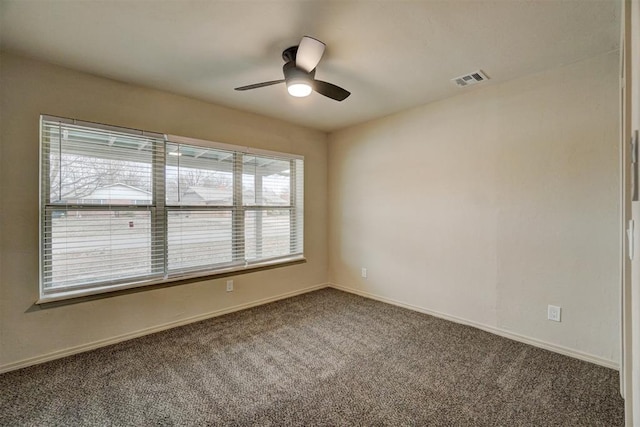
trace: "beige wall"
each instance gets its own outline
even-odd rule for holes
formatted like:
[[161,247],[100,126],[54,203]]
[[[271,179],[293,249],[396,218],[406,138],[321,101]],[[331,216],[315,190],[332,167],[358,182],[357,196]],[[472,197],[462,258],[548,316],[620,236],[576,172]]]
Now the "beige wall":
[[[4,53],[0,59],[0,300],[0,371],[114,339],[130,336],[187,319],[245,304],[297,292],[327,282],[327,229],[326,206],[327,138],[324,133],[162,92],[125,84],[10,55]],[[141,129],[298,154],[305,155],[305,251],[308,263],[235,276],[235,292],[225,293],[224,278],[151,290],[47,309],[39,309],[32,304],[38,299],[38,160],[39,156],[38,123],[42,113]]]
[[[618,134],[619,116],[618,77],[619,58],[617,51],[586,61],[501,84],[463,91],[460,95],[329,135],[329,261],[331,282],[354,291],[436,313],[523,340],[611,366],[618,365],[619,349],[620,224]],[[562,306],[562,323],[546,320],[548,303]],[[360,277],[362,266],[368,268],[368,279]]]

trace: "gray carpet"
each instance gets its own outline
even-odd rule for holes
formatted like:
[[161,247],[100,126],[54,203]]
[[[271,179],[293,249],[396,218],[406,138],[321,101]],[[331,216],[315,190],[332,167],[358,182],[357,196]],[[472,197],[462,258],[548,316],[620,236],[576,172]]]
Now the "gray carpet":
[[325,289],[267,305],[223,316],[25,369],[0,375],[0,426],[41,425],[108,425],[333,426],[349,425],[402,426],[426,425],[433,426],[623,426],[623,402],[618,393],[618,372],[502,338],[482,331],[331,289]]

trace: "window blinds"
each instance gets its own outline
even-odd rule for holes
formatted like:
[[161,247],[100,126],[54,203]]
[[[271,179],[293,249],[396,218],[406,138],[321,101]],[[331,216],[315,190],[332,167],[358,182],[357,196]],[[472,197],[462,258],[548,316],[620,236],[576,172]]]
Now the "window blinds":
[[303,255],[303,159],[298,156],[254,150],[205,141],[189,140],[196,143],[174,142],[164,135],[46,116],[41,117],[41,300],[59,299],[178,279],[188,275],[211,275],[281,261],[285,262]]

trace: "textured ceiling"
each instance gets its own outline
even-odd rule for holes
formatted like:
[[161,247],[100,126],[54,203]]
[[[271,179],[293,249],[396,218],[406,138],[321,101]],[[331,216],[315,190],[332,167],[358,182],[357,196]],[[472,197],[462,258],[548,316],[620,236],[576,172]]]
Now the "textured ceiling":
[[[481,85],[494,84],[618,49],[620,2],[615,0],[573,1],[566,0],[510,1],[240,1],[144,1],[140,0],[100,1],[26,1],[0,0],[0,45],[3,49],[105,77],[169,91],[327,131],[331,131],[480,87],[458,88],[448,80],[481,68],[492,80]],[[316,77],[339,85],[353,93],[346,101],[336,102],[317,94],[301,99],[289,97],[283,84],[237,93],[233,87],[282,78],[282,50],[298,43],[302,35],[310,35],[327,43],[326,54],[318,67]]]

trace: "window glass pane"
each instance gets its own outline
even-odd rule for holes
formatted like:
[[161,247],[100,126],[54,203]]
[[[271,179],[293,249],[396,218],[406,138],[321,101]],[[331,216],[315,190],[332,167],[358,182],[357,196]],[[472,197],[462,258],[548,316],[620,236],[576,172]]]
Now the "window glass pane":
[[166,161],[166,202],[170,205],[224,206],[231,206],[233,202],[233,153],[225,151],[172,143],[168,143]]
[[153,139],[103,130],[96,130],[80,126],[64,125],[64,127],[53,125],[43,127],[43,136],[46,148],[45,153],[48,164],[49,203],[61,204],[149,205],[152,201],[152,176],[151,169],[153,152],[155,143]]
[[223,263],[228,263],[232,261],[232,211],[180,211],[168,211],[168,265],[170,271],[194,269],[200,269],[205,267]]
[[290,211],[286,209],[268,209],[270,210],[251,211],[245,212],[245,255],[247,260],[251,260],[263,258],[269,258],[287,255],[291,254],[291,228]]
[[44,264],[45,288],[51,288],[97,282],[115,281],[123,279],[149,275],[151,271],[151,216],[149,211],[126,211],[52,210],[48,216],[48,225],[44,230],[46,245]]
[[290,197],[290,161],[261,156],[245,155],[243,159],[243,204],[246,206],[288,206],[291,204]]

